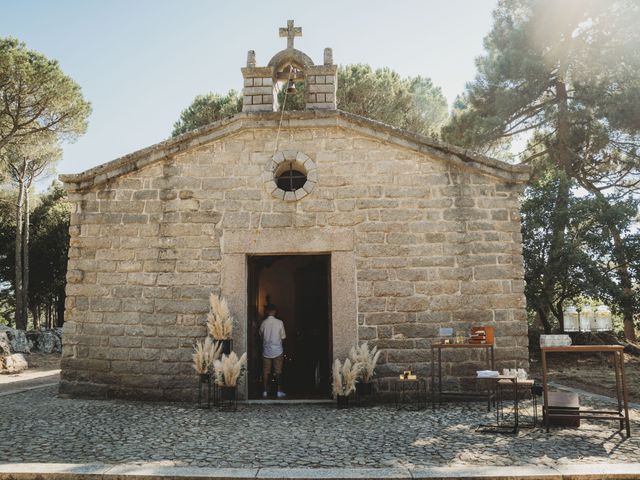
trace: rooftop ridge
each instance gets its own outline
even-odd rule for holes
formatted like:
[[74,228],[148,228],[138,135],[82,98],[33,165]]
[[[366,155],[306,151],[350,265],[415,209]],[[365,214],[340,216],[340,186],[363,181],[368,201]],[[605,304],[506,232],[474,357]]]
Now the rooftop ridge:
[[63,174],[58,176],[68,191],[84,190],[95,187],[159,161],[163,160],[248,128],[274,128],[282,121],[282,128],[305,128],[334,126],[352,130],[398,146],[433,155],[451,163],[471,168],[501,179],[508,183],[525,183],[530,178],[530,166],[523,164],[512,164],[476,153],[470,150],[445,143],[426,136],[388,125],[382,122],[339,110],[311,110],[287,111],[281,117],[281,112],[241,112],[173,138],[168,139],[75,174]]

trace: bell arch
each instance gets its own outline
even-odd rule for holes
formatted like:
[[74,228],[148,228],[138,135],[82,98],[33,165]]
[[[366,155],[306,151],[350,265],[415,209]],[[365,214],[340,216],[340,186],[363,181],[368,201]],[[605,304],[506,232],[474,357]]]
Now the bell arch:
[[243,100],[243,112],[264,111],[275,111],[279,110],[278,94],[285,87],[288,93],[295,93],[296,82],[305,82],[305,109],[336,109],[337,66],[333,64],[333,54],[330,48],[324,50],[324,65],[315,65],[313,61],[308,55],[294,47],[294,41],[296,37],[302,36],[302,28],[294,26],[294,20],[287,20],[287,27],[279,28],[279,36],[287,38],[287,48],[275,54],[269,61],[266,67],[257,67],[253,49],[248,52],[246,67],[242,69],[244,79]]

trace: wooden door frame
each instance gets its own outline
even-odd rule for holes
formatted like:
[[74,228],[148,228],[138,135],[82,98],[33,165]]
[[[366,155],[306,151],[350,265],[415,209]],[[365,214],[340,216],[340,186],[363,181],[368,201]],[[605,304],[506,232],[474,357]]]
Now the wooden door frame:
[[[346,358],[350,349],[358,340],[356,270],[354,248],[354,234],[351,229],[331,228],[321,228],[308,229],[285,228],[281,229],[235,230],[225,230],[220,240],[222,263],[220,292],[228,301],[231,310],[236,319],[233,337],[235,351],[240,354],[247,351],[248,261],[248,257],[254,255],[271,255],[307,253],[312,254],[330,254],[331,302],[331,323],[333,358]],[[241,398],[247,399],[248,387],[247,382],[243,381],[239,388]]]
[[[323,274],[326,275],[327,289],[327,317],[326,321],[328,322],[327,341],[329,368],[330,373],[333,356],[333,327],[332,310],[331,253],[311,252],[313,253],[304,252],[306,253],[265,254],[247,255],[247,320],[246,324],[247,352],[247,366],[246,379],[251,378],[252,373],[250,370],[253,349],[258,347],[254,344],[254,333],[251,326],[253,320],[259,321],[260,312],[256,310],[255,305],[260,300],[259,296],[259,273],[256,272],[255,259],[261,257],[301,257],[305,256],[324,257],[326,270]],[[250,385],[247,381],[247,398],[250,398]]]

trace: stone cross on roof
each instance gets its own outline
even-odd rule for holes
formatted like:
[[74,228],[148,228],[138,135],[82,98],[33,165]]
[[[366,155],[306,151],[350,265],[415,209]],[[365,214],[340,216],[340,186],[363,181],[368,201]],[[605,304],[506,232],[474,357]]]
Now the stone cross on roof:
[[287,20],[287,28],[279,28],[279,37],[287,37],[287,49],[293,49],[294,45],[294,38],[297,37],[302,36],[302,27],[294,27],[294,20]]

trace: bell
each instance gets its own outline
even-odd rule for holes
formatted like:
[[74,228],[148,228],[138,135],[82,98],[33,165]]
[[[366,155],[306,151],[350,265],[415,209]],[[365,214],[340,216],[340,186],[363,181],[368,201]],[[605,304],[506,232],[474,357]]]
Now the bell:
[[295,94],[296,92],[296,88],[295,83],[293,80],[289,80],[288,83],[286,93],[289,94]]

